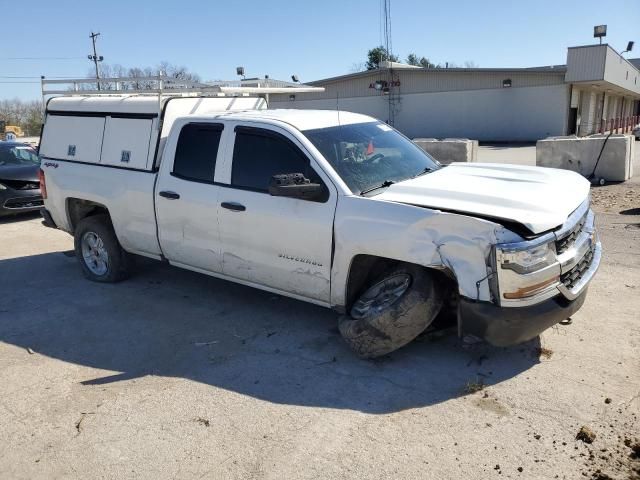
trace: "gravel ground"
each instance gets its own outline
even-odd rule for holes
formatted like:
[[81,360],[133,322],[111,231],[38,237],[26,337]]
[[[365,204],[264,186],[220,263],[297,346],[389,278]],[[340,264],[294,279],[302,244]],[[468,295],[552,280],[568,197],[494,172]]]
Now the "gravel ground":
[[464,345],[451,333],[422,339],[379,361],[355,359],[336,331],[336,315],[329,310],[160,264],[142,260],[133,279],[115,286],[85,282],[72,255],[69,235],[42,227],[36,217],[0,221],[0,479],[92,478],[250,478],[254,479],[307,478],[512,478],[619,479],[640,478],[640,459],[632,453],[640,433],[640,246],[639,182],[592,189],[605,255],[584,307],[568,325],[558,325],[530,343],[512,348],[495,348],[482,344]]

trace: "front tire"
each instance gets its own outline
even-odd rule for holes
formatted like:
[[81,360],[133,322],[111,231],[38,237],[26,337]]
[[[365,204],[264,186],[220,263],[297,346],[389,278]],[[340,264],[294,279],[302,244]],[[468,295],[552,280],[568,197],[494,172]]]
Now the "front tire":
[[120,281],[130,276],[130,256],[123,250],[118,241],[108,216],[104,215],[97,215],[84,218],[79,223],[74,233],[74,243],[75,253],[85,277],[94,282],[111,283]]
[[443,302],[442,288],[437,284],[432,274],[424,268],[412,265],[400,265],[391,269],[370,284],[356,300],[350,311],[350,315],[342,317],[339,322],[339,329],[344,339],[357,354],[364,358],[375,358],[389,353],[411,342],[431,324],[441,309]]

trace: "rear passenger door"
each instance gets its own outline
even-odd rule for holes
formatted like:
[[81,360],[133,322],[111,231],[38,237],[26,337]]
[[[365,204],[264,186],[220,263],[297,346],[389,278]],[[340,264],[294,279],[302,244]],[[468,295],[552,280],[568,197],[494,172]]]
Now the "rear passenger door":
[[220,188],[214,184],[216,166],[223,128],[223,124],[201,123],[186,123],[180,130],[176,141],[174,136],[166,145],[155,193],[156,211],[158,226],[158,235],[163,254],[171,263],[197,270],[220,273],[222,269],[222,257],[217,218],[218,197]]
[[[237,123],[231,136],[233,149],[221,179],[219,198],[219,218],[223,257],[223,273],[232,277],[324,302],[329,302],[333,227],[333,221],[337,197],[335,188],[291,133],[274,126],[257,127]],[[268,193],[269,181],[274,174],[302,173],[314,183],[324,184],[324,196],[315,201],[273,196]]]

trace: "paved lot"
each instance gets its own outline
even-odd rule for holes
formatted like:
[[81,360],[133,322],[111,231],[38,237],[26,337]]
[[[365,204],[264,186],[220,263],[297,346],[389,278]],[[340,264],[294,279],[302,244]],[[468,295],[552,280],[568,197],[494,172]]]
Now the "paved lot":
[[[604,261],[586,303],[570,325],[556,327],[526,345],[504,349],[478,344],[464,347],[454,335],[423,339],[375,363],[356,359],[343,344],[336,330],[336,314],[321,308],[144,260],[132,280],[112,286],[85,282],[70,251],[73,243],[68,235],[42,227],[36,217],[0,221],[0,479],[55,478],[250,478],[254,479],[311,478],[593,478],[598,469],[614,478],[634,478],[631,469],[640,467],[623,441],[640,436],[640,214],[640,181],[625,184],[625,201],[613,209],[602,199],[617,186],[594,189],[600,230],[605,250]],[[589,426],[597,435],[592,445],[574,439],[581,426]],[[484,389],[470,394],[468,388],[482,385]]]

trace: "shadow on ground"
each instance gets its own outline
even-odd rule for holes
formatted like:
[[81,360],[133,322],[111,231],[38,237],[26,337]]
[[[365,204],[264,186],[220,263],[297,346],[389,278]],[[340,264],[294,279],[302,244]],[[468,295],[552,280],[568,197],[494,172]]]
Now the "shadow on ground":
[[31,220],[40,217],[40,213],[37,211],[33,212],[30,212],[12,215],[5,215],[0,217],[0,224],[7,224],[14,223]]
[[140,261],[134,278],[119,284],[96,284],[83,279],[74,258],[57,252],[0,261],[0,340],[49,357],[96,369],[108,370],[82,383],[87,389],[150,375],[185,378],[275,403],[385,413],[440,403],[464,394],[467,383],[496,384],[525,371],[538,362],[539,339],[514,348],[494,348],[480,343],[464,349],[455,335],[417,341],[381,360],[367,361],[356,358],[343,343],[335,327],[337,316],[330,310],[154,262]]
[[629,208],[631,209],[626,209],[619,212],[622,215],[640,215],[640,208]]

